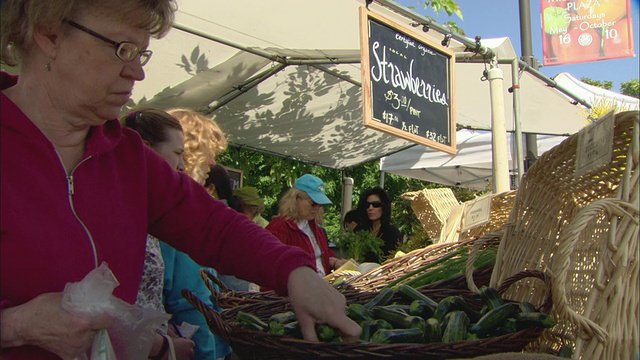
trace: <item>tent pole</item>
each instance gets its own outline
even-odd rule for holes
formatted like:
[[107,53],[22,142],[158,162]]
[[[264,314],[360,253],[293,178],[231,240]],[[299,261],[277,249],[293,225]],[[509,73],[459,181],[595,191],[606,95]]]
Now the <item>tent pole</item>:
[[524,173],[524,154],[522,140],[522,135],[520,119],[520,95],[519,72],[519,65],[517,59],[514,59],[511,66],[512,74],[512,88],[514,121],[515,121],[514,127],[515,133],[515,144],[516,148],[515,155],[517,174],[515,185],[517,189]]
[[352,209],[353,199],[353,193],[354,179],[350,177],[344,177],[344,171],[342,171],[343,176],[342,181],[342,200],[341,208],[342,212],[341,217],[341,225],[344,221],[344,218],[346,213]]
[[505,120],[505,113],[503,93],[503,71],[498,67],[494,58],[491,62],[491,68],[487,71],[487,75],[490,85],[492,136],[493,180],[493,190],[495,194],[510,190],[509,171],[507,152],[507,144]]

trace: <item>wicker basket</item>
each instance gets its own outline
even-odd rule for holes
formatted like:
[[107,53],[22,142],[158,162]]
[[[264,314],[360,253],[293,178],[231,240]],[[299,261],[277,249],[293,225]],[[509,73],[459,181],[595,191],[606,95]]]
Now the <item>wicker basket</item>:
[[421,223],[425,231],[433,241],[437,241],[440,237],[445,223],[451,212],[452,208],[459,204],[455,196],[450,188],[437,188],[435,189],[424,189],[417,191],[405,193],[401,195],[402,199],[410,200],[412,209]]
[[247,292],[235,291],[230,289],[214,275],[205,268],[201,268],[199,274],[215,300],[218,306],[223,309],[231,308],[244,305],[269,301],[277,301],[285,299],[284,297],[277,295],[274,291],[262,292]]
[[[204,314],[212,332],[225,340],[242,359],[374,359],[378,358],[405,359],[440,359],[470,357],[486,354],[515,351],[519,351],[531,341],[536,339],[542,333],[541,329],[535,328],[528,329],[515,333],[494,338],[446,343],[412,344],[362,344],[358,343],[340,344],[317,343],[278,335],[242,329],[236,325],[236,316],[239,311],[247,312],[266,320],[270,315],[292,309],[288,301],[265,302],[233,308],[219,313],[209,308],[187,290],[183,290],[183,295],[194,307]],[[442,289],[420,290],[426,295],[438,301],[447,296],[454,295],[464,296],[472,307],[479,309],[481,301],[477,295],[468,290]],[[500,293],[519,280],[529,277],[535,277],[549,284],[549,278],[541,272],[524,272],[506,280],[498,290]],[[549,312],[552,304],[550,291],[547,300],[540,307],[541,311]],[[377,294],[371,292],[359,300],[366,301]]]
[[447,219],[440,238],[436,243],[444,243],[455,242],[461,239],[471,238],[475,237],[478,238],[488,233],[500,230],[507,221],[515,200],[516,190],[508,191],[497,194],[487,195],[491,197],[490,216],[489,222],[468,229],[462,230],[462,218],[464,217],[465,205],[476,200],[468,201],[462,204],[457,208],[452,209],[450,216]]
[[[631,359],[638,355],[639,342],[638,327],[638,298],[639,294],[638,263],[638,186],[639,128],[638,111],[617,114],[615,123],[612,162],[581,176],[574,176],[579,134],[573,135],[545,154],[525,174],[501,242],[491,284],[498,284],[513,274],[526,270],[539,270],[550,269],[555,276],[553,285],[555,317],[559,319],[559,325],[545,332],[534,350],[558,349],[563,346],[572,346],[574,358],[602,359]],[[513,288],[506,293],[507,297],[519,301],[531,301],[542,297],[543,289],[531,285],[525,293]]]
[[[471,248],[478,239],[472,238],[453,243],[439,244],[431,245],[421,249],[417,249],[400,257],[396,258],[373,270],[352,279],[336,288],[346,296],[353,292],[375,292],[386,286],[392,281],[411,273],[420,268],[426,265],[437,261],[461,248]],[[487,235],[483,241],[484,247],[488,247],[492,246],[496,248],[501,234],[494,233]],[[463,275],[449,280],[448,284],[440,284],[440,286],[454,286],[459,283],[464,284],[465,280]],[[484,272],[477,274],[478,282],[481,279],[487,279],[482,283],[488,285],[490,274],[490,270],[484,269],[480,269]]]

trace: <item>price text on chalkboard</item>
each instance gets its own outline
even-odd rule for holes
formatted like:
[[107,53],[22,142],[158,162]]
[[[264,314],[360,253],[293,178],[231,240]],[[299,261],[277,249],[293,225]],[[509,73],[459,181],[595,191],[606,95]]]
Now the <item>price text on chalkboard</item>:
[[416,34],[411,34],[399,25],[377,14],[371,13],[363,7],[360,11],[361,48],[364,125],[439,150],[452,154],[456,154],[455,131],[455,119],[453,85],[455,55],[453,51]]

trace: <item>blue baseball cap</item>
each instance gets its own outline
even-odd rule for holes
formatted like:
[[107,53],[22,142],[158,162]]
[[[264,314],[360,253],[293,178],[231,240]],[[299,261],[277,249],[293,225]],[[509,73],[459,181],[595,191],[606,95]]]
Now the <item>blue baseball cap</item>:
[[309,196],[315,203],[324,205],[327,204],[332,204],[332,203],[325,193],[325,188],[324,184],[322,180],[316,176],[310,174],[306,174],[295,180],[294,187],[307,193]]

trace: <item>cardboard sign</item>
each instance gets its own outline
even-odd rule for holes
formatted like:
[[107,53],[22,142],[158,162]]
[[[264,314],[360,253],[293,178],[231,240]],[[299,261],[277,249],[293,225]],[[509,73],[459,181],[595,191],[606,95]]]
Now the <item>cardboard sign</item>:
[[466,202],[463,217],[461,233],[470,229],[489,222],[491,213],[491,203],[492,195],[489,194],[472,201]]
[[634,57],[633,28],[629,0],[540,0],[541,9],[543,52],[543,62],[545,66],[587,62],[609,59]]
[[592,124],[583,130],[578,135],[578,142],[576,158],[576,163],[574,175],[576,178],[611,162],[613,145],[613,132],[615,121],[615,115],[613,110],[600,118],[596,123]]
[[455,97],[453,93],[455,53],[447,48],[409,31],[397,24],[381,16],[370,12],[363,7],[360,11],[360,25],[364,126],[379,130],[426,146],[452,154],[456,154]]

